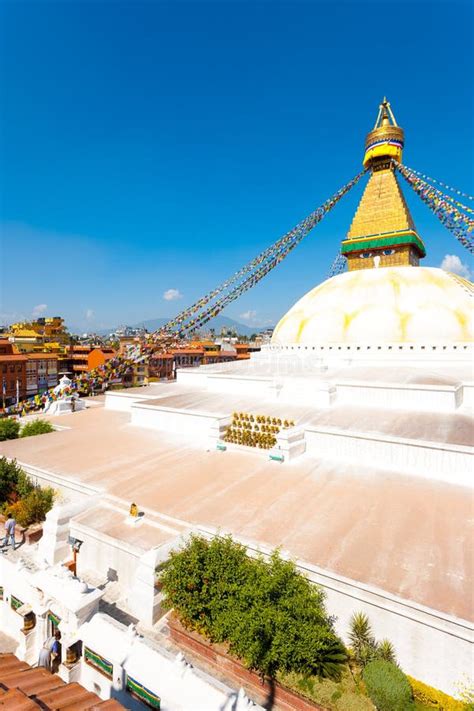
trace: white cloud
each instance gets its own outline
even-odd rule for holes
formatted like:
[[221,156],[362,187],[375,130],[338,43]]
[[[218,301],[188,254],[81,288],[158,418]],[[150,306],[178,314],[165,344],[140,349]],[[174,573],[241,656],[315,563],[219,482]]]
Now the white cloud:
[[87,309],[85,315],[86,320],[90,320],[94,318],[94,311],[91,309]]
[[255,321],[257,315],[257,311],[255,310],[249,310],[245,312],[241,314],[240,313],[240,318],[246,321],[253,322]]
[[33,307],[32,316],[35,317],[41,316],[47,309],[48,308],[47,304],[39,304]]
[[176,300],[182,298],[183,295],[181,293],[178,289],[167,289],[163,294],[163,299],[167,301],[171,301]]
[[441,268],[445,270],[453,273],[465,278],[470,279],[471,271],[468,265],[462,262],[460,258],[456,255],[446,254],[441,263]]

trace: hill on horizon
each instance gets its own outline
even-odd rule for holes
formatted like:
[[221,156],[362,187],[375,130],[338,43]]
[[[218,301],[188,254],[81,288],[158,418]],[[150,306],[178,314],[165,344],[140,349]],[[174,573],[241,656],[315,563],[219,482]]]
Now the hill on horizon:
[[[202,330],[207,330],[214,328],[218,336],[222,328],[235,329],[239,335],[249,336],[255,333],[259,333],[267,328],[262,326],[251,326],[244,324],[226,316],[218,315],[205,324]],[[134,324],[126,324],[134,328],[145,328],[150,332],[155,331],[168,322],[168,318],[160,317],[162,318],[149,319],[140,321]],[[118,326],[97,330],[96,333],[99,335],[104,336],[115,331]]]
[[[250,326],[239,322],[226,316],[219,315],[209,321],[203,326],[202,330],[208,330],[213,327],[218,335],[223,328],[235,329],[239,335],[250,335],[265,330],[265,327]],[[146,328],[149,332],[153,332],[165,324],[170,319],[164,318],[159,318],[140,321],[132,326],[137,328],[140,327]]]

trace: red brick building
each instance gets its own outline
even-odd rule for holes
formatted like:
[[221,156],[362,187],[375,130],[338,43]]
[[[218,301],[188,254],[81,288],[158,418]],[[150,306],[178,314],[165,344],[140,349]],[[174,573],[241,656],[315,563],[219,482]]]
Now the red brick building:
[[18,353],[12,344],[7,339],[0,339],[0,369],[1,389],[0,391],[2,407],[16,403],[17,396],[20,400],[26,398],[26,372],[27,356]]

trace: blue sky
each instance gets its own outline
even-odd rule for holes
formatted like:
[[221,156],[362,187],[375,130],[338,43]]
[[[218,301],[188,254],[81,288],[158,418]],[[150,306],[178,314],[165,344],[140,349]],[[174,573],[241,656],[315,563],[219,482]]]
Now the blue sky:
[[[2,233],[0,322],[37,314],[61,314],[75,327],[86,330],[162,316],[170,316],[214,286],[312,211],[360,169],[365,133],[372,128],[380,100],[385,93],[406,133],[405,163],[472,193],[472,6],[470,2],[230,2],[176,2],[3,2],[0,7],[1,56],[1,188],[0,222]],[[362,190],[361,185],[341,202],[282,265],[224,313],[230,317],[258,324],[274,323],[299,297],[325,277],[349,224]],[[429,249],[425,264],[438,266],[447,253],[467,261],[467,253],[414,195],[407,195],[417,226]]]

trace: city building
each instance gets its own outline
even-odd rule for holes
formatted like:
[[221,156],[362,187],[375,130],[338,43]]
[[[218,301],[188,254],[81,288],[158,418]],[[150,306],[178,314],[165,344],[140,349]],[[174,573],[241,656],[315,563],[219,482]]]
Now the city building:
[[102,365],[115,356],[115,352],[112,348],[104,346],[99,347],[89,344],[83,345],[71,345],[66,348],[64,355],[61,359],[59,368],[61,373],[68,373],[74,376],[84,372],[88,372]]
[[175,378],[174,357],[172,353],[165,353],[155,352],[149,359],[149,373],[150,381],[159,380],[171,380]]
[[16,347],[19,352],[26,353],[40,351],[44,346],[44,342],[42,336],[30,328],[23,327],[19,324],[14,324],[16,328],[12,328],[9,332],[5,334],[9,341]]
[[58,355],[55,353],[39,352],[41,353],[31,352],[26,354],[27,361],[26,366],[26,392],[28,397],[38,394],[41,394],[48,389],[53,388],[58,384]]
[[27,393],[27,358],[24,354],[20,354],[11,342],[6,339],[0,339],[0,353],[1,403],[2,407],[8,406],[19,400],[25,398]]
[[41,344],[45,344],[50,342],[54,342],[64,346],[70,342],[70,335],[65,326],[63,318],[56,316],[54,317],[42,317],[30,322],[20,322],[12,324],[9,329],[9,336],[13,342],[22,350],[29,352]]

